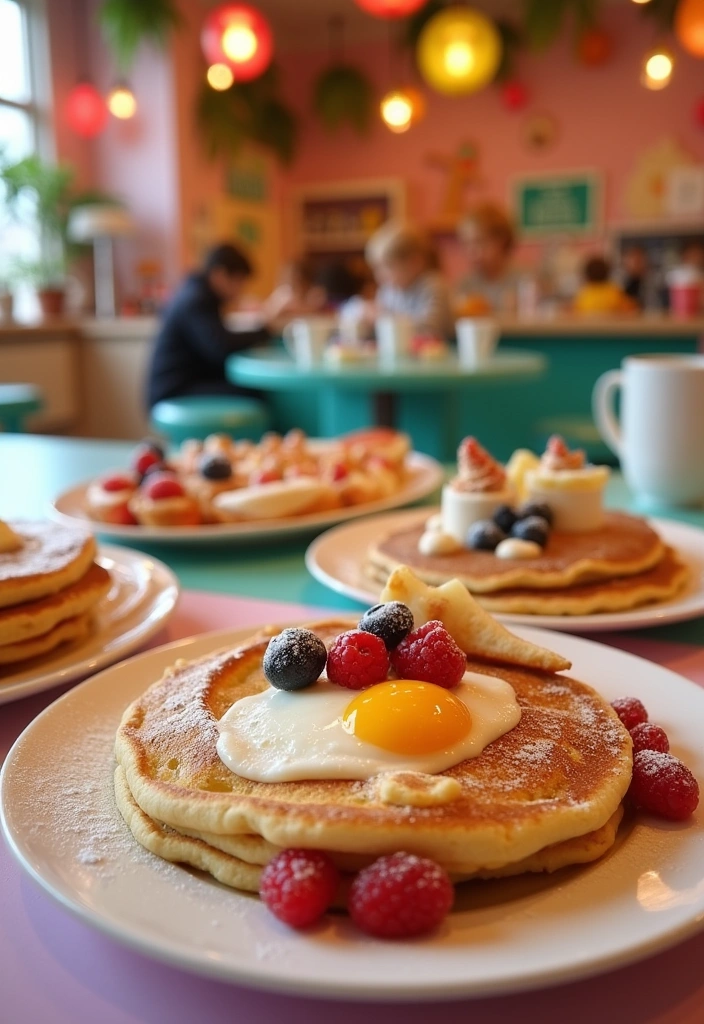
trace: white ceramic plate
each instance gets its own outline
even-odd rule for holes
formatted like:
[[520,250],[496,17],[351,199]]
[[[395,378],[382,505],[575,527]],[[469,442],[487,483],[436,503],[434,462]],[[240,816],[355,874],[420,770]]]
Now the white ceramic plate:
[[95,610],[95,629],[87,639],[61,646],[57,650],[14,669],[5,665],[0,673],[0,705],[86,676],[116,662],[134,652],[161,629],[175,608],[179,591],[178,579],[162,562],[137,551],[101,544],[96,560],[112,574],[112,587]]
[[[704,920],[704,813],[685,824],[660,823],[643,817],[625,831],[613,852],[594,865],[548,877],[529,877],[463,886],[456,908],[436,937],[410,942],[380,942],[358,933],[344,916],[334,915],[308,933],[295,933],[276,921],[256,898],[225,888],[207,876],[162,861],[137,845],[117,812],[112,794],[113,738],[123,710],[178,657],[194,658],[247,635],[234,630],[178,642],[136,657],[102,673],[64,695],[30,724],[8,755],[0,781],[2,823],[9,845],[22,866],[49,894],[88,923],[148,955],[197,972],[264,989],[359,999],[446,999],[540,987],[604,971],[662,950],[700,929]],[[574,676],[597,686],[609,700],[628,693],[643,699],[653,719],[666,728],[674,749],[704,781],[704,690],[651,662],[579,638],[520,628],[521,636],[560,651],[574,661]]]
[[413,452],[407,456],[408,476],[404,487],[391,497],[360,505],[319,513],[258,522],[208,525],[197,527],[172,527],[114,526],[91,520],[87,514],[85,496],[89,483],[78,485],[60,495],[51,507],[52,516],[64,523],[89,529],[101,535],[132,542],[165,542],[181,544],[195,544],[259,540],[279,536],[318,531],[339,522],[404,506],[425,498],[438,489],[444,478],[444,470],[437,461],[421,453]]
[[[692,576],[687,588],[673,599],[627,611],[576,616],[536,615],[509,613],[495,614],[503,622],[536,626],[569,632],[597,632],[647,628],[704,616],[704,530],[667,520],[653,519],[651,523],[668,545],[678,549],[692,570]],[[372,542],[392,531],[409,527],[428,518],[436,510],[427,508],[371,517],[360,522],[342,525],[328,531],[311,543],[306,553],[306,565],[312,575],[329,588],[367,606],[377,603],[381,589],[365,573],[367,551]],[[448,560],[448,578],[452,577],[451,560]]]

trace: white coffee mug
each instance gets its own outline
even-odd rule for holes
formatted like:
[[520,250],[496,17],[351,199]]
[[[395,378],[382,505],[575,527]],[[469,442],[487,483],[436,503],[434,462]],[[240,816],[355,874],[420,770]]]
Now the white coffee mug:
[[[593,413],[598,428],[605,442],[619,457],[626,482],[641,502],[652,507],[667,505],[694,505],[704,501],[704,355],[664,354],[631,356],[624,359],[621,370],[608,371],[598,379],[593,392]],[[615,390],[622,390],[620,425],[615,415],[613,401]]]
[[318,364],[322,361],[327,344],[336,328],[336,322],[334,317],[317,316],[313,317],[297,318],[285,325],[282,332],[284,344],[297,365],[307,368]]
[[490,318],[461,318],[456,324],[458,359],[461,366],[469,369],[473,369],[488,361],[493,354],[499,339],[500,333],[498,324]]
[[411,350],[411,344],[414,330],[412,321],[409,317],[399,314],[393,315],[389,314],[380,316],[375,323],[375,330],[379,360],[383,365],[391,365],[399,359],[407,357]]

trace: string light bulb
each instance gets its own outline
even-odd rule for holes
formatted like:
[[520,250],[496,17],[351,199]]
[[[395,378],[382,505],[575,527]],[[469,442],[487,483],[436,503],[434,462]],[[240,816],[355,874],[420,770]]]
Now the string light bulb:
[[473,8],[452,4],[432,16],[423,28],[418,41],[417,58],[420,71],[427,83],[435,90],[450,95],[459,95],[471,93],[483,88],[493,80],[499,67],[502,51],[501,37],[493,21]]
[[274,44],[271,26],[259,10],[245,3],[222,3],[207,14],[201,33],[201,45],[208,67],[223,64],[229,66],[238,82],[252,81],[265,72],[272,60]]
[[674,61],[672,55],[666,50],[661,47],[647,53],[644,59],[641,81],[646,88],[655,91],[663,89],[669,84],[674,67]]
[[119,83],[111,89],[106,98],[107,107],[110,113],[119,120],[128,120],[135,116],[137,109],[137,100],[131,88],[126,83]]
[[209,85],[216,91],[225,91],[231,87],[234,81],[234,74],[232,70],[228,65],[220,63],[216,63],[208,67],[206,77]]
[[413,101],[402,91],[395,90],[386,94],[381,101],[380,108],[382,120],[391,131],[399,134],[407,131],[411,127],[413,120]]

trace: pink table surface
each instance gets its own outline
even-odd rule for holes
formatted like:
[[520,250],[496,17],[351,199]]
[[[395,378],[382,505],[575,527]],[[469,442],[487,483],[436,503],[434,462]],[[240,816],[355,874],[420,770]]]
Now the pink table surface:
[[[704,1020],[704,934],[644,962],[585,981],[531,993],[438,1005],[353,1004],[266,994],[202,978],[162,965],[127,949],[73,918],[27,879],[4,846],[0,850],[0,1021],[12,1024],[246,1024],[285,1020],[287,1024],[349,1024],[363,1020],[368,1024],[425,1024],[431,1018],[444,1024],[515,1024],[594,1024],[595,1020],[608,1024],[702,1024]],[[186,591],[171,622],[151,646],[214,629],[299,620],[319,613],[305,607]],[[603,640],[668,667],[704,686],[704,647],[607,635]],[[56,690],[0,708],[0,753],[3,757],[22,728],[62,691]]]

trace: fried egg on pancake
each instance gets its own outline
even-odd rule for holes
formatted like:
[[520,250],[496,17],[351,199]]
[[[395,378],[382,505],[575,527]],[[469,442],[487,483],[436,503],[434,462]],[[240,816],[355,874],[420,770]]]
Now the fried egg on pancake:
[[[616,814],[631,779],[631,739],[610,706],[588,686],[566,677],[538,671],[468,662],[467,669],[505,680],[514,688],[522,713],[518,725],[493,742],[477,757],[459,763],[439,775],[456,780],[458,796],[447,804],[422,808],[391,805],[380,799],[376,781],[325,780],[264,783],[247,780],[229,770],[217,755],[218,721],[240,699],[267,689],[261,661],[269,639],[261,634],[236,649],[217,653],[193,663],[179,662],[126,710],[116,738],[116,755],[132,797],[147,817],[178,830],[227,836],[256,835],[278,847],[302,846],[367,857],[401,849],[431,857],[458,876],[501,868],[530,856],[543,848],[599,830]],[[328,644],[355,622],[340,620],[313,624],[311,628]]]
[[369,551],[368,558],[374,569],[375,578],[384,579],[401,564],[408,565],[424,582],[436,585],[454,577],[460,580],[474,594],[493,593],[511,588],[554,589],[590,581],[638,574],[655,566],[663,557],[665,548],[657,533],[641,518],[617,512],[607,512],[601,529],[580,534],[552,531],[540,557],[518,561],[498,558],[493,552],[467,549],[445,556],[419,554],[418,543],[424,531],[424,523],[397,531],[379,540]]
[[96,546],[94,538],[86,532],[47,521],[33,521],[17,520],[8,524],[21,540],[23,545],[16,550],[0,553],[0,609],[54,594],[77,581],[86,574],[96,555]]

